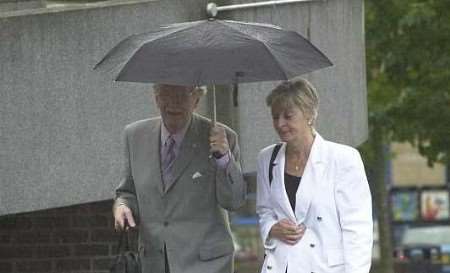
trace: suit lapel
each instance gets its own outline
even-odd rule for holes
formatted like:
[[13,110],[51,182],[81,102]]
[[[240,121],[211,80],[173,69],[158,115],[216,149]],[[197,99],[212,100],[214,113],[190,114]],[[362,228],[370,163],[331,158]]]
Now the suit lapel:
[[179,179],[183,172],[188,166],[192,161],[193,156],[196,154],[196,150],[199,146],[198,141],[200,138],[198,137],[197,122],[194,114],[192,117],[191,123],[182,142],[178,155],[174,162],[173,169],[172,167],[173,175],[173,179],[166,182],[165,192],[167,193],[170,189]]
[[161,174],[156,176],[152,177],[152,178],[157,184],[160,194],[163,195],[164,191],[162,179],[161,166],[160,148],[161,144],[161,119],[159,122],[154,125],[148,133],[148,139],[151,141],[148,141],[149,149],[146,149],[150,152],[148,156],[151,168],[153,168],[150,173],[154,174],[155,172]]
[[295,213],[298,223],[304,222],[306,218],[313,198],[315,193],[315,188],[322,180],[325,172],[326,166],[324,158],[325,152],[325,145],[324,141],[318,133],[316,135],[301,181],[296,196],[296,213]]
[[137,149],[136,154],[142,154],[142,156],[139,156],[139,162],[142,162],[140,168],[144,168],[146,174],[145,179],[148,181],[144,184],[149,187],[148,190],[150,190],[150,187],[157,187],[161,195],[163,192],[162,179],[161,175],[154,175],[161,173],[160,158],[160,154],[159,150],[160,144],[160,128],[161,120],[159,119],[157,120],[150,120],[145,126],[143,130],[139,131],[139,134],[136,135],[136,145]]

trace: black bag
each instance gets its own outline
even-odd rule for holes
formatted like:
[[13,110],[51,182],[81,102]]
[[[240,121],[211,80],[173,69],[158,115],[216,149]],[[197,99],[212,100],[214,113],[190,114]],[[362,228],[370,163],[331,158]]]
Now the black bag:
[[110,273],[141,273],[141,266],[140,261],[139,254],[130,250],[129,241],[129,231],[121,231],[119,242],[117,250],[117,256],[113,262],[110,269]]

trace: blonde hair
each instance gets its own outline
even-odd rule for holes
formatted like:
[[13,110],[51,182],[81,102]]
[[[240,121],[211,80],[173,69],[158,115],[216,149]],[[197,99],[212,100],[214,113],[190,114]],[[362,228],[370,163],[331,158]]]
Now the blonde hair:
[[288,107],[297,106],[307,117],[310,121],[312,126],[314,124],[318,114],[319,98],[316,90],[312,84],[308,81],[302,78],[298,77],[291,80],[283,82],[273,89],[270,94],[266,98],[266,102],[267,106],[271,107],[274,105],[280,105],[287,108]]

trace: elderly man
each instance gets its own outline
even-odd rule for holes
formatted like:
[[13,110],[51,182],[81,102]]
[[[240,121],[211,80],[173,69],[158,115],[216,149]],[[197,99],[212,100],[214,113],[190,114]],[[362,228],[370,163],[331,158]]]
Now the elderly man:
[[246,195],[246,185],[242,177],[239,159],[239,149],[235,132],[224,125],[211,126],[210,121],[194,112],[204,91],[193,86],[155,85],[154,90],[155,101],[160,111],[160,117],[138,121],[126,126],[124,134],[124,163],[120,184],[116,190],[116,197],[114,205],[114,215],[116,228],[123,229],[127,223],[132,227],[139,224],[139,252],[141,259],[143,273],[231,273],[233,269],[233,256],[234,249],[226,210],[233,210],[243,205]]

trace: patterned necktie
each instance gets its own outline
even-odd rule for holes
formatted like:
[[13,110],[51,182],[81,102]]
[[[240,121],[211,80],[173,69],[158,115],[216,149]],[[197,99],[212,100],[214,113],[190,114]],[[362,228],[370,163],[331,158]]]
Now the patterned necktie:
[[162,163],[162,170],[163,178],[164,182],[168,182],[170,179],[170,170],[172,166],[176,156],[175,153],[175,140],[171,134],[167,139],[164,148],[164,157]]

